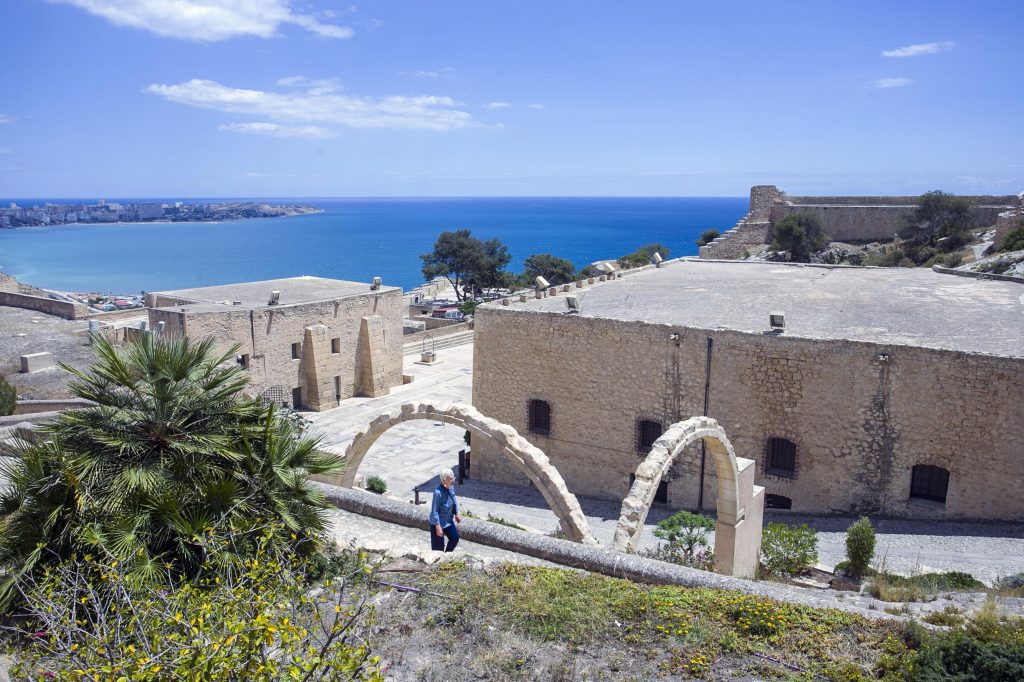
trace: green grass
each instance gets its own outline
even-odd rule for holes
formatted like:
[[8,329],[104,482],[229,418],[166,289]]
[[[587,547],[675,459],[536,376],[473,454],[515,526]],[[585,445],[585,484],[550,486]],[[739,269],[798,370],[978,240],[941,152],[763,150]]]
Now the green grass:
[[986,586],[969,574],[961,572],[929,573],[906,577],[884,572],[876,572],[870,579],[867,590],[872,596],[883,601],[895,602],[926,601],[934,598],[937,594],[962,591],[984,591]]

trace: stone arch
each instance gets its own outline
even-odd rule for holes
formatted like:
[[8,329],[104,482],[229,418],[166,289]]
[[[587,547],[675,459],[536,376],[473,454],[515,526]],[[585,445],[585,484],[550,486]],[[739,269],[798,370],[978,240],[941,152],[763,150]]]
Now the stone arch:
[[512,427],[485,416],[473,407],[456,403],[441,407],[423,403],[417,404],[402,404],[398,412],[382,414],[370,422],[366,429],[358,433],[345,451],[346,469],[339,477],[335,477],[332,483],[351,488],[359,465],[369,449],[384,432],[401,423],[413,420],[439,421],[469,430],[474,438],[489,439],[497,443],[500,451],[534,483],[558,518],[568,539],[590,545],[597,545],[575,496],[568,490],[564,481],[544,452],[525,439]]
[[703,440],[714,461],[718,477],[717,518],[715,534],[716,569],[723,574],[748,577],[754,575],[759,560],[764,500],[764,488],[753,485],[756,464],[753,460],[738,458],[724,431],[716,421],[708,417],[694,417],[671,425],[656,442],[636,471],[635,480],[623,502],[612,548],[621,551],[635,552],[642,529],[659,483],[684,448],[699,439]]

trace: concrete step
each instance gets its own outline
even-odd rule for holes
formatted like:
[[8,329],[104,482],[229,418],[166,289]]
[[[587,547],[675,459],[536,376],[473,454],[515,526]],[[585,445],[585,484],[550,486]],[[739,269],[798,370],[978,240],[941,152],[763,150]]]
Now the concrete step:
[[[434,339],[433,348],[435,351],[458,346],[473,342],[474,332],[470,331],[461,332],[447,336]],[[403,347],[403,355],[415,355],[422,352],[423,346],[422,341],[408,344]],[[428,342],[427,347],[431,346]]]

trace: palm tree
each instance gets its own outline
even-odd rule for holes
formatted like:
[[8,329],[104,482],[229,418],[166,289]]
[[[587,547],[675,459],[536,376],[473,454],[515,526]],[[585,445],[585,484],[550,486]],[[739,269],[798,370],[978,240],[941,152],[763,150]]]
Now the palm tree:
[[256,535],[273,531],[281,547],[313,549],[319,545],[325,526],[323,495],[308,485],[309,474],[334,473],[342,468],[341,458],[320,448],[319,440],[302,436],[288,419],[244,394],[247,373],[234,363],[235,348],[217,355],[212,338],[194,343],[185,337],[144,336],[124,348],[95,337],[96,361],[86,372],[64,367],[75,375],[71,392],[96,404],[90,408],[65,412],[33,438],[20,438],[6,448],[13,457],[0,461],[0,473],[9,483],[0,494],[0,569],[7,573],[0,587],[0,600],[9,601],[17,578],[39,566],[89,552],[132,564],[132,574],[144,582],[159,583],[196,575],[212,563],[222,564],[254,547]]

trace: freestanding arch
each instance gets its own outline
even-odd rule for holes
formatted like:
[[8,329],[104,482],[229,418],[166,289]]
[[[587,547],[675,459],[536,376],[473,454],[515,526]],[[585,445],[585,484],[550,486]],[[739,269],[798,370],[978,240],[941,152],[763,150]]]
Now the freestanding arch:
[[716,569],[723,574],[752,578],[759,562],[764,501],[764,489],[753,485],[756,465],[753,460],[738,458],[724,431],[715,420],[707,417],[695,417],[673,424],[654,444],[651,451],[637,469],[633,485],[623,502],[613,542],[613,549],[635,553],[640,534],[659,484],[683,448],[702,438],[715,463],[718,479],[717,514],[715,545]]
[[550,463],[545,453],[524,438],[512,427],[485,416],[473,407],[456,403],[442,407],[426,404],[403,404],[398,412],[380,415],[368,424],[366,429],[358,433],[345,451],[346,468],[340,476],[325,478],[326,482],[345,487],[352,487],[358,466],[369,449],[384,432],[401,423],[413,420],[439,421],[469,430],[474,438],[489,439],[497,443],[502,453],[529,478],[541,493],[560,521],[561,527],[568,539],[585,544],[597,545],[576,498],[568,489],[560,474]]

